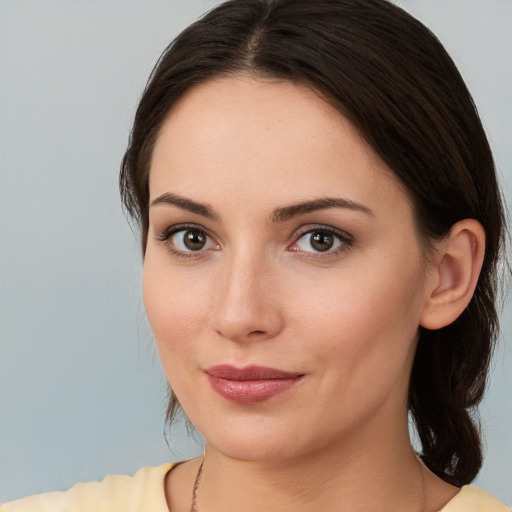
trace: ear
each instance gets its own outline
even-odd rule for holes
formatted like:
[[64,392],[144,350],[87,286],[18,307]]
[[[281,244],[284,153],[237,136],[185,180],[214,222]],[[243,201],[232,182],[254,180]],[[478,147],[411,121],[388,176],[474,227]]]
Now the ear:
[[483,263],[485,247],[485,232],[481,224],[473,219],[464,219],[453,225],[448,236],[438,243],[434,268],[430,269],[428,281],[431,285],[427,291],[428,295],[420,319],[420,325],[427,329],[434,330],[447,326],[457,319],[469,303],[476,287],[481,268]]

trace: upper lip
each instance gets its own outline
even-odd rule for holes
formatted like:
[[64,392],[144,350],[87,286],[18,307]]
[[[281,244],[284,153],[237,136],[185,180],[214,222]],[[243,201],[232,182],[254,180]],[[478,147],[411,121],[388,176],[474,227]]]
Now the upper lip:
[[249,366],[240,368],[229,365],[218,365],[206,369],[205,372],[211,377],[229,380],[240,381],[262,380],[283,379],[297,378],[302,376],[305,374],[298,372],[290,372],[268,367],[251,365]]

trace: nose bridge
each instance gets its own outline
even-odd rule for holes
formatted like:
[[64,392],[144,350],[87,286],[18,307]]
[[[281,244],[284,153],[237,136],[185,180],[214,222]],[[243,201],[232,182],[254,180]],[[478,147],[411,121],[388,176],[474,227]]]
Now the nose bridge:
[[223,262],[224,266],[214,303],[213,320],[213,328],[224,337],[234,340],[243,340],[256,337],[261,338],[269,338],[275,336],[281,328],[281,316],[272,285],[272,267],[265,256],[260,252],[251,251],[249,247],[242,247],[225,257]]

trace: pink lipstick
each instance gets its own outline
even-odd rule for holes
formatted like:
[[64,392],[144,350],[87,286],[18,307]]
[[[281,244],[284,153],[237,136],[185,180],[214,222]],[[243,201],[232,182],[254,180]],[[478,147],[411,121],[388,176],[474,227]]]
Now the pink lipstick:
[[290,389],[301,380],[304,374],[287,372],[280,370],[266,367],[254,366],[250,366],[242,368],[238,368],[228,365],[220,365],[206,369],[205,372],[213,389],[225,399],[241,404],[253,404],[265,401]]

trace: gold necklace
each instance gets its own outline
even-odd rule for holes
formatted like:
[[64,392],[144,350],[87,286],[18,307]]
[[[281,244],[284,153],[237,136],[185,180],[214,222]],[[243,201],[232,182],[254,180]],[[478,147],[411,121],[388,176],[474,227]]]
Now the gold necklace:
[[204,457],[200,465],[194,482],[192,493],[192,499],[190,512],[198,512],[197,509],[197,497],[200,480],[201,475],[204,462]]
[[[197,507],[197,502],[198,490],[200,482],[205,456],[203,458],[197,472],[194,483],[192,492],[192,496],[190,512],[198,512]],[[422,488],[422,499],[421,510],[424,511],[426,506],[426,496],[425,481],[424,474],[420,465],[421,478]]]

